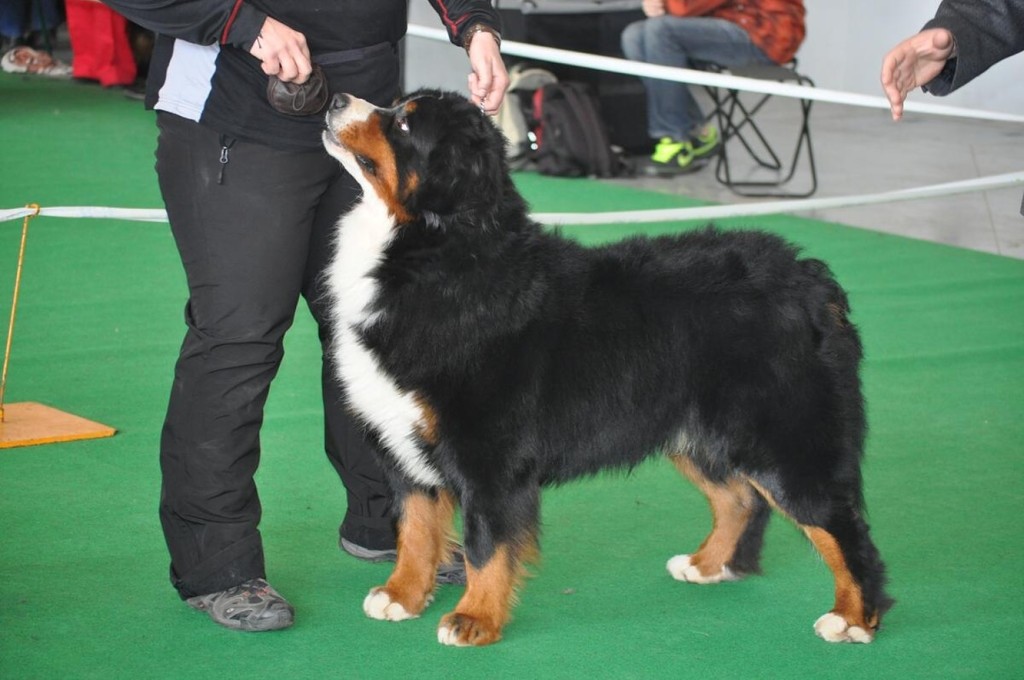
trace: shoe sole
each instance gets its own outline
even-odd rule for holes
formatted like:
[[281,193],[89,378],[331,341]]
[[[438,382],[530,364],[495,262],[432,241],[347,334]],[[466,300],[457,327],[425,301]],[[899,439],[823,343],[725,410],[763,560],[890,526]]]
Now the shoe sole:
[[[348,554],[361,560],[373,563],[395,562],[397,558],[397,550],[374,550],[361,547],[342,538],[339,541],[339,547]],[[434,581],[439,584],[466,585],[466,575],[463,555],[460,550],[451,563],[440,565]]]
[[373,563],[392,562],[396,561],[397,557],[397,551],[393,549],[383,550],[375,550],[366,548],[353,543],[343,538],[339,539],[339,547],[348,554],[361,560]]
[[688,174],[695,172],[705,167],[708,163],[708,157],[696,158],[685,166],[680,166],[673,164],[667,164],[663,167],[655,167],[650,165],[642,167],[640,173],[645,176],[659,178],[670,178]]

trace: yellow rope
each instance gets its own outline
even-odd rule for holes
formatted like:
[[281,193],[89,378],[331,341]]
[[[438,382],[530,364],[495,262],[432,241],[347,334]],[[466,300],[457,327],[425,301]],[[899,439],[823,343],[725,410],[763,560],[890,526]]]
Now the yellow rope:
[[38,204],[30,204],[25,207],[34,210],[32,214],[25,216],[24,220],[17,262],[12,303],[9,322],[2,368],[0,372],[0,422],[4,422],[4,397],[6,389],[7,377],[10,356],[14,330],[17,306],[19,295],[21,278],[27,239],[28,226],[31,219],[39,215],[41,209]]

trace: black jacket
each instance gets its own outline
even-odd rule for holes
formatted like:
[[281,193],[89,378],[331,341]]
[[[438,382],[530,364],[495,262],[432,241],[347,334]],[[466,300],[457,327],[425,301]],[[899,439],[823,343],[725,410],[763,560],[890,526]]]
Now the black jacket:
[[[268,15],[305,35],[314,60],[324,68],[332,92],[348,92],[379,104],[387,104],[399,93],[398,43],[406,33],[408,0],[153,0],[103,0],[134,22],[158,33],[147,82],[147,106],[195,120],[230,137],[291,149],[318,149],[323,121],[318,117],[295,117],[278,113],[267,103],[267,76],[262,72],[259,61],[248,53]],[[454,44],[461,45],[467,27],[480,22],[499,30],[499,17],[488,0],[430,0]]]
[[1024,50],[1024,0],[944,0],[939,7],[934,18],[925,25],[923,29],[942,28],[949,30],[953,34],[957,47],[957,57],[948,61],[942,72],[924,87],[925,91],[938,96],[943,96],[963,86],[999,61]]

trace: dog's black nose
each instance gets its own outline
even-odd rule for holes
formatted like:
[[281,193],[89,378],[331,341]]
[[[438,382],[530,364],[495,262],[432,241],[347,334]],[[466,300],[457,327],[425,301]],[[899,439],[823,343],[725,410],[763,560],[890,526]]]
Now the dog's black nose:
[[330,104],[330,110],[340,110],[345,108],[349,102],[349,96],[345,94],[335,94],[332,98]]

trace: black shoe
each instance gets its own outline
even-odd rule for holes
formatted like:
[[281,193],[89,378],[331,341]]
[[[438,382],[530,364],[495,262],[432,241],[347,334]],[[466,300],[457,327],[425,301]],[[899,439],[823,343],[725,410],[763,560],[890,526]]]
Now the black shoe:
[[137,80],[130,85],[124,86],[123,91],[124,96],[127,98],[138,101],[145,101],[146,91],[146,80]]

